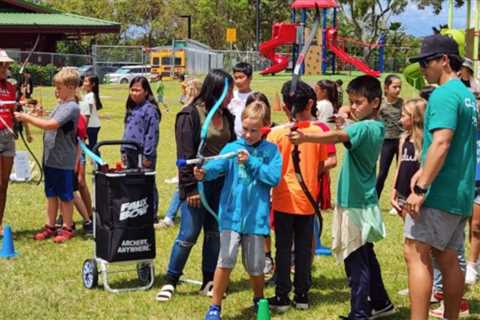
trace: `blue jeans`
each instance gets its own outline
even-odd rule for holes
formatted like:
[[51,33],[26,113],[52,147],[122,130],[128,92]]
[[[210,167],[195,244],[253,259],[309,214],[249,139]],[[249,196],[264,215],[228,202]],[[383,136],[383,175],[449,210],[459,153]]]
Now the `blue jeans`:
[[173,194],[169,204],[169,206],[165,215],[165,217],[174,220],[177,214],[177,213],[179,209],[181,213],[182,212],[186,209],[183,208],[186,207],[186,202],[185,200],[181,200],[180,197],[178,189],[173,193]]
[[[170,257],[166,277],[166,282],[173,285],[177,284],[187,261],[192,248],[196,242],[203,226],[204,234],[204,238],[202,252],[202,263],[203,283],[213,280],[213,274],[214,274],[218,258],[220,245],[218,224],[215,218],[202,206],[198,208],[189,207],[186,203],[183,209],[179,232],[173,246]],[[209,204],[214,211],[218,212],[218,208],[221,188],[223,184],[223,179],[213,181],[205,183],[206,198]]]
[[[434,291],[441,292],[443,292],[443,290],[442,275],[437,263],[436,264],[435,258],[432,257],[433,263],[433,272],[434,276],[433,287]],[[465,274],[466,270],[465,249],[464,245],[462,248],[458,250],[457,254],[458,254],[457,258],[460,266],[460,268]]]

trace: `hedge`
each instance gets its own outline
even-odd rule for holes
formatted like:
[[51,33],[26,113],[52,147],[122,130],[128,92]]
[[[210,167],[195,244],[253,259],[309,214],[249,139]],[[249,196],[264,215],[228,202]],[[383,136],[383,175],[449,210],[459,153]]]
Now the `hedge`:
[[[55,65],[51,64],[45,65],[45,66],[33,64],[28,64],[25,68],[24,72],[29,72],[32,76],[32,80],[34,85],[52,85],[53,76],[57,73],[58,69]],[[11,76],[18,81],[20,80],[19,72],[21,65],[15,63],[10,66]]]

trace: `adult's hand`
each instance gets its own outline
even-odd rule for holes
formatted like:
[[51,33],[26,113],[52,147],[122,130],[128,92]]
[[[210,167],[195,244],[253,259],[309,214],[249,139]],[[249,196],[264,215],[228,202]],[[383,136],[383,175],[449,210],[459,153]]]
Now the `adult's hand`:
[[200,199],[200,195],[196,194],[188,196],[186,200],[188,205],[191,207],[196,208],[200,208],[201,203]]
[[403,214],[408,214],[414,219],[418,218],[420,215],[420,210],[425,200],[425,195],[419,195],[412,192],[409,196],[403,208],[402,213]]

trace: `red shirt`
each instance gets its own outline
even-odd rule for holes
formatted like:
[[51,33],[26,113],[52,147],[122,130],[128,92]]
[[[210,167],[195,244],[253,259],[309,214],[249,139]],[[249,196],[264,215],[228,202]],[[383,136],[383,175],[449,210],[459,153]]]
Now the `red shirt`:
[[[0,80],[0,101],[16,101],[16,90],[15,86],[6,80]],[[13,129],[13,112],[15,109],[15,102],[7,104],[0,104],[0,115],[9,127]],[[0,123],[0,130],[7,129],[1,120]]]
[[85,116],[81,114],[79,114],[79,117],[77,125],[77,137],[78,137],[83,140],[86,140],[87,138],[87,121]]

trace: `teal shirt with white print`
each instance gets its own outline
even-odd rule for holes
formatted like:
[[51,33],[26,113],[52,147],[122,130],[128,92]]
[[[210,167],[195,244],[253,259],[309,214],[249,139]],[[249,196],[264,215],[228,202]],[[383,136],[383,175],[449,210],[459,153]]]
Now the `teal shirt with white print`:
[[427,152],[432,143],[434,131],[440,129],[453,129],[453,137],[444,163],[438,174],[432,183],[426,196],[423,207],[434,208],[456,215],[471,216],[473,204],[475,184],[476,154],[477,108],[475,97],[459,79],[452,79],[435,89],[430,97],[425,113],[422,155],[422,162],[424,164]]

